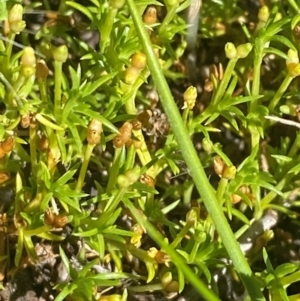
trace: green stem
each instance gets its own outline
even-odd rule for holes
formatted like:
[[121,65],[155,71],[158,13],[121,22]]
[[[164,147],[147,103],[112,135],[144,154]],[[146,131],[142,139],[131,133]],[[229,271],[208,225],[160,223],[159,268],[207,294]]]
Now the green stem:
[[91,155],[93,151],[94,147],[94,145],[88,144],[86,150],[83,162],[81,166],[80,172],[76,185],[75,191],[79,193],[81,190],[84,184],[85,174],[86,176],[87,169]]
[[166,28],[168,25],[173,19],[176,14],[176,11],[178,7],[178,5],[174,5],[176,6],[172,6],[168,11],[166,16],[161,24],[159,29],[159,33],[164,33],[165,30],[166,32]]
[[187,223],[177,235],[176,237],[170,245],[171,248],[175,249],[187,233],[190,229],[192,226],[192,225]]
[[101,52],[103,53],[105,49],[108,44],[112,29],[115,17],[116,17],[118,10],[118,9],[113,8],[109,8],[109,9],[105,18],[105,20],[102,27],[101,34],[101,40],[100,45],[101,43],[100,49],[101,47]]
[[196,257],[198,250],[201,244],[201,242],[197,241],[195,241],[191,252],[189,257],[189,261],[190,263],[194,263],[194,261]]
[[40,79],[38,80],[39,88],[41,97],[41,101],[42,99],[43,103],[47,103],[48,102],[47,89],[47,85],[46,81],[44,81]]
[[[219,204],[213,189],[209,182],[199,158],[187,131],[183,123],[178,109],[176,105],[157,58],[154,53],[152,45],[143,23],[138,13],[134,0],[127,0],[128,6],[145,53],[147,57],[148,66],[152,76],[155,85],[159,93],[163,107],[175,135],[178,144],[191,175],[208,211],[212,218],[218,232],[228,253],[250,296],[254,300],[265,300],[260,288],[254,279],[254,276],[226,219]],[[208,300],[219,300],[216,296],[210,292],[207,288],[185,264],[180,256],[164,242],[160,234],[145,220],[140,218],[140,222],[147,224],[148,232],[152,238],[156,240],[159,244],[169,252],[173,259],[189,280],[201,294]],[[139,214],[129,201],[124,200],[131,211],[140,217]]]
[[126,161],[124,166],[124,170],[126,171],[134,167],[135,157],[136,152],[135,151],[134,145],[132,145],[128,148],[127,152]]
[[121,201],[124,195],[127,190],[127,188],[121,188],[123,189],[119,189],[117,193],[112,200],[108,202],[104,210],[104,213],[110,215],[108,214],[112,214],[118,206],[118,205]]
[[212,104],[215,105],[219,103],[224,95],[224,94],[232,76],[235,67],[238,60],[238,58],[234,58],[236,59],[230,59],[226,68],[223,78],[220,83],[214,96],[212,100]]
[[37,150],[36,152],[37,146],[37,136],[36,125],[34,126],[30,126],[29,132],[30,144],[30,153],[32,172],[33,176],[35,176],[37,171]]
[[226,188],[228,184],[228,180],[224,178],[221,178],[219,182],[218,187],[216,192],[216,196],[219,201],[219,204],[222,206],[224,202],[223,198]]
[[276,106],[287,89],[293,79],[288,73],[278,89],[276,93],[272,99],[269,105],[269,111],[273,111]]
[[54,66],[55,82],[54,109],[54,114],[57,124],[60,125],[61,113],[61,102],[62,92],[61,88],[62,84],[62,62],[54,61]]

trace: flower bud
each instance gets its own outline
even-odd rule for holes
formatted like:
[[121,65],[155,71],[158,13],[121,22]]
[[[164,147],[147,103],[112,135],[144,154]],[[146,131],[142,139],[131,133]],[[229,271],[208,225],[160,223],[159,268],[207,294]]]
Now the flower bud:
[[40,60],[37,62],[36,71],[36,75],[37,79],[39,79],[43,81],[43,82],[46,81],[47,78],[49,74],[49,69],[46,64],[44,60]]
[[297,109],[294,105],[290,104],[286,104],[288,105],[283,105],[279,107],[279,109],[281,113],[293,116],[296,116],[297,112]]
[[227,44],[226,42],[225,49],[225,54],[228,59],[236,59],[237,57],[237,50],[233,43],[228,42]]
[[183,99],[184,97],[184,106],[181,108],[184,109],[188,108],[186,109],[192,110],[195,105],[196,100],[197,96],[197,89],[195,87],[191,86],[184,92]]
[[26,22],[24,21],[18,21],[14,22],[10,24],[9,23],[9,27],[10,31],[16,34],[18,34],[25,29],[26,25]]
[[121,135],[118,135],[114,137],[113,142],[114,147],[118,148],[122,148],[125,144],[126,143],[123,139]]
[[242,44],[238,46],[237,45],[236,51],[237,49],[237,56],[240,58],[244,58],[248,56],[251,51],[253,46],[252,45],[251,43],[244,43],[246,44]]
[[33,75],[36,71],[35,66],[36,68],[36,59],[35,54],[33,48],[29,47],[25,47],[22,54],[21,59],[21,67],[20,72],[23,76],[27,78]]
[[292,78],[294,78],[300,75],[300,64],[298,63],[290,63],[287,65],[288,73]]
[[226,166],[224,170],[223,171],[222,176],[224,179],[231,180],[235,178],[236,172],[236,167],[234,166]]
[[286,61],[287,66],[288,65],[292,63],[297,63],[295,64],[299,63],[299,59],[298,52],[292,49],[289,49],[287,55],[289,59],[289,60]]
[[21,58],[21,64],[24,66],[31,67],[35,67],[36,65],[36,59],[34,51],[32,47],[25,47],[23,50],[23,52]]
[[140,69],[140,70],[145,68],[146,64],[146,55],[144,53],[140,52],[136,53],[131,57],[131,66],[135,68]]
[[162,284],[164,288],[165,287],[171,283],[173,279],[172,274],[171,272],[167,272],[162,276],[161,281]]
[[56,61],[63,63],[65,63],[68,57],[68,49],[66,45],[62,45],[58,47],[57,47],[52,50],[53,59]]
[[188,225],[195,226],[199,219],[199,208],[194,207],[190,209],[186,215],[186,222]]
[[119,9],[123,7],[125,3],[125,0],[110,0],[109,3],[110,7],[111,7],[115,9]]
[[23,6],[19,4],[15,4],[11,9],[8,16],[8,20],[10,31],[16,34],[20,33],[26,27],[26,23],[27,22],[23,21]]
[[155,7],[153,6],[149,6],[146,10],[143,16],[143,20],[145,24],[150,25],[151,25],[157,22],[157,11]]
[[265,21],[266,23],[268,19],[270,14],[269,9],[267,6],[263,6],[259,9],[258,16],[258,20],[265,23]]
[[167,292],[174,293],[178,293],[179,289],[179,282],[174,280],[175,281],[173,281],[165,287],[164,288]]
[[141,242],[142,236],[141,234],[135,234],[131,237],[130,242],[130,243],[134,245],[137,249],[138,248],[141,246]]
[[136,182],[137,182],[140,176],[140,168],[138,167],[136,167],[131,169],[127,171],[126,171],[125,175],[128,179],[130,184],[131,185]]
[[203,138],[202,143],[202,148],[203,148],[205,152],[210,153],[213,151],[213,144],[211,140],[207,138]]
[[131,184],[127,176],[121,174],[121,175],[118,176],[117,181],[119,187],[122,188],[126,188],[130,186]]
[[166,4],[167,5],[172,7],[180,5],[179,4],[179,0],[165,0]]
[[102,128],[102,124],[100,121],[93,119],[89,125],[88,128],[87,134],[87,138],[88,144],[95,145],[99,143],[101,138]]
[[125,73],[125,77],[124,80],[126,84],[131,85],[133,85],[136,81],[138,78],[140,74],[141,70],[131,66],[130,66],[126,69]]
[[280,13],[276,13],[275,17],[273,22],[276,22],[282,19],[282,14]]
[[217,175],[222,176],[222,174],[226,165],[225,164],[221,157],[217,156],[213,158],[213,164],[214,170]]

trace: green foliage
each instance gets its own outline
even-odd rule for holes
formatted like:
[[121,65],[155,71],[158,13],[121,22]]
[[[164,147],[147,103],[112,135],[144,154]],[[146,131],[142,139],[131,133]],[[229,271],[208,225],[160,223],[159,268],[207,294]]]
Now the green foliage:
[[[36,244],[49,241],[57,247],[64,269],[70,280],[53,285],[55,300],[125,300],[130,293],[157,291],[165,294],[182,293],[191,284],[207,300],[223,299],[216,280],[225,269],[231,283],[235,281],[246,290],[245,299],[264,300],[266,294],[271,301],[298,299],[286,290],[299,280],[299,262],[281,262],[273,251],[279,238],[267,227],[249,239],[251,246],[247,255],[242,253],[237,238],[246,233],[272,209],[294,223],[298,216],[299,154],[300,136],[293,128],[286,134],[280,134],[287,126],[299,124],[291,119],[299,118],[299,83],[300,67],[298,53],[300,49],[298,4],[291,0],[284,5],[276,3],[271,7],[263,7],[254,15],[256,22],[250,22],[239,1],[203,1],[200,18],[195,2],[190,0],[158,1],[89,0],[83,4],[71,1],[61,3],[54,17],[48,11],[52,9],[52,1],[30,2],[27,6],[15,5],[15,1],[0,1],[0,18],[6,22],[0,45],[0,188],[11,189],[13,197],[8,206],[1,207],[0,239],[8,232],[16,245],[10,249],[0,248],[0,271],[6,270],[3,261],[12,259],[7,266],[20,267],[27,256],[35,265],[41,261]],[[192,21],[200,19],[198,44],[209,42],[207,48],[214,53],[214,60],[206,56],[207,66],[215,63],[196,88],[191,86],[193,72],[200,74],[198,63],[190,70],[186,53],[195,53],[188,41]],[[23,14],[33,12],[53,18],[41,25],[33,41],[24,28]],[[75,267],[62,245],[69,237],[81,243],[82,251],[71,255],[80,262],[81,268]],[[99,42],[83,41],[82,34],[89,30],[101,36]],[[60,36],[65,44],[55,47],[51,42]],[[93,261],[85,255],[88,249],[92,253]],[[114,287],[113,292],[106,292],[105,287]],[[175,102],[171,93],[181,96]],[[26,48],[14,48],[21,42]],[[148,95],[157,91],[159,98]],[[165,112],[159,114],[154,107]],[[124,272],[129,269],[134,276]]]

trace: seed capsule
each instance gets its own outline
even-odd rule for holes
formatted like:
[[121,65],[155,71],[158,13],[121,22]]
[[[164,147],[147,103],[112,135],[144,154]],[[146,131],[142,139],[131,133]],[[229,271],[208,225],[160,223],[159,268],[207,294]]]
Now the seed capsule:
[[12,136],[7,137],[1,144],[1,147],[5,153],[11,152],[14,147],[15,142],[15,138]]
[[150,25],[151,25],[157,22],[157,11],[155,7],[153,6],[149,6],[146,10],[143,16],[143,20],[145,24]]
[[145,184],[150,187],[154,187],[155,186],[156,180],[152,177],[146,174],[144,176],[143,174],[140,178],[140,182],[144,184]]
[[223,171],[225,167],[226,166],[221,157],[217,156],[213,158],[213,164],[214,170],[217,175],[222,176],[223,172]]
[[36,75],[37,79],[40,79],[42,81],[46,81],[47,78],[49,74],[49,67],[48,69],[47,65],[44,60],[40,60],[37,62],[36,71]]
[[87,139],[88,143],[94,145],[98,144],[100,142],[102,130],[102,124],[100,121],[93,119],[88,128]]

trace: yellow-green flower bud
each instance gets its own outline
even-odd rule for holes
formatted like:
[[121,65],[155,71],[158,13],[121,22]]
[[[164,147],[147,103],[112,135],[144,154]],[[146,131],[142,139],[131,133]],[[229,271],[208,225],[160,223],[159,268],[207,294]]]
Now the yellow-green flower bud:
[[279,107],[279,109],[281,113],[293,116],[296,116],[296,108],[295,106],[291,104],[286,104],[288,105],[283,105]]
[[128,179],[130,183],[130,185],[131,185],[139,180],[140,176],[140,168],[138,167],[136,167],[127,171],[126,172],[125,174]]
[[231,180],[235,178],[236,172],[236,167],[234,166],[226,166],[222,174],[222,176],[224,179]]
[[25,29],[26,25],[26,22],[24,21],[16,21],[12,23],[9,26],[10,31],[16,34],[18,34]]
[[205,152],[210,153],[211,153],[213,149],[213,145],[212,141],[207,138],[203,138],[202,142],[202,146]]
[[21,59],[21,63],[23,66],[34,67],[35,67],[36,63],[36,59],[35,54],[33,48],[29,47],[25,47],[22,54]]
[[177,0],[165,0],[165,1],[167,5],[172,7],[177,6],[179,5],[179,1]]
[[25,47],[22,54],[21,59],[21,67],[20,72],[23,76],[27,78],[35,74],[36,58],[34,52],[34,50],[30,47]]
[[68,49],[66,45],[62,45],[58,47],[57,47],[52,50],[53,59],[59,62],[65,63],[68,57]]
[[23,21],[23,6],[19,4],[15,4],[11,9],[9,13],[8,18],[9,27],[12,32],[17,34],[21,31],[26,27],[26,23],[27,22]]
[[227,44],[226,42],[225,49],[225,53],[227,58],[229,59],[233,59],[237,58],[237,50],[233,43],[228,42]]
[[136,53],[131,57],[131,66],[138,69],[144,69],[146,65],[146,55],[144,53],[140,52]]
[[299,59],[298,52],[292,49],[289,49],[287,55],[289,59],[289,60],[286,61],[286,63],[287,65],[291,63],[297,63],[295,64],[299,63]]
[[190,225],[195,226],[199,219],[199,209],[195,207],[194,207],[190,209],[186,215],[186,223]]
[[294,78],[300,75],[300,64],[298,63],[290,63],[287,65],[288,73],[289,75]]
[[173,279],[172,274],[171,272],[167,272],[162,276],[161,281],[162,285],[165,287],[171,283]]
[[275,15],[274,22],[276,22],[282,19],[282,14],[280,13],[278,13]]
[[197,96],[197,89],[195,87],[191,86],[184,92],[183,99],[184,97],[184,106],[181,108],[184,109],[189,108],[187,109],[192,110],[195,105],[196,100]]
[[253,46],[252,45],[251,43],[244,43],[246,44],[242,44],[238,46],[237,45],[236,51],[237,49],[237,56],[240,58],[244,58],[248,56],[251,51]]
[[125,3],[125,0],[110,0],[109,3],[110,7],[111,7],[115,9],[119,9],[123,7]]
[[267,6],[263,6],[259,9],[258,16],[259,21],[263,22],[267,22],[268,19],[270,14],[269,9]]
[[124,80],[126,84],[131,85],[133,85],[136,81],[138,78],[140,74],[141,70],[131,66],[126,69],[125,76]]
[[179,289],[179,282],[175,280],[173,281],[165,287],[164,288],[167,292],[174,293],[178,293]]
[[127,176],[123,175],[119,175],[117,179],[118,186],[121,188],[126,188],[130,186],[131,184]]

